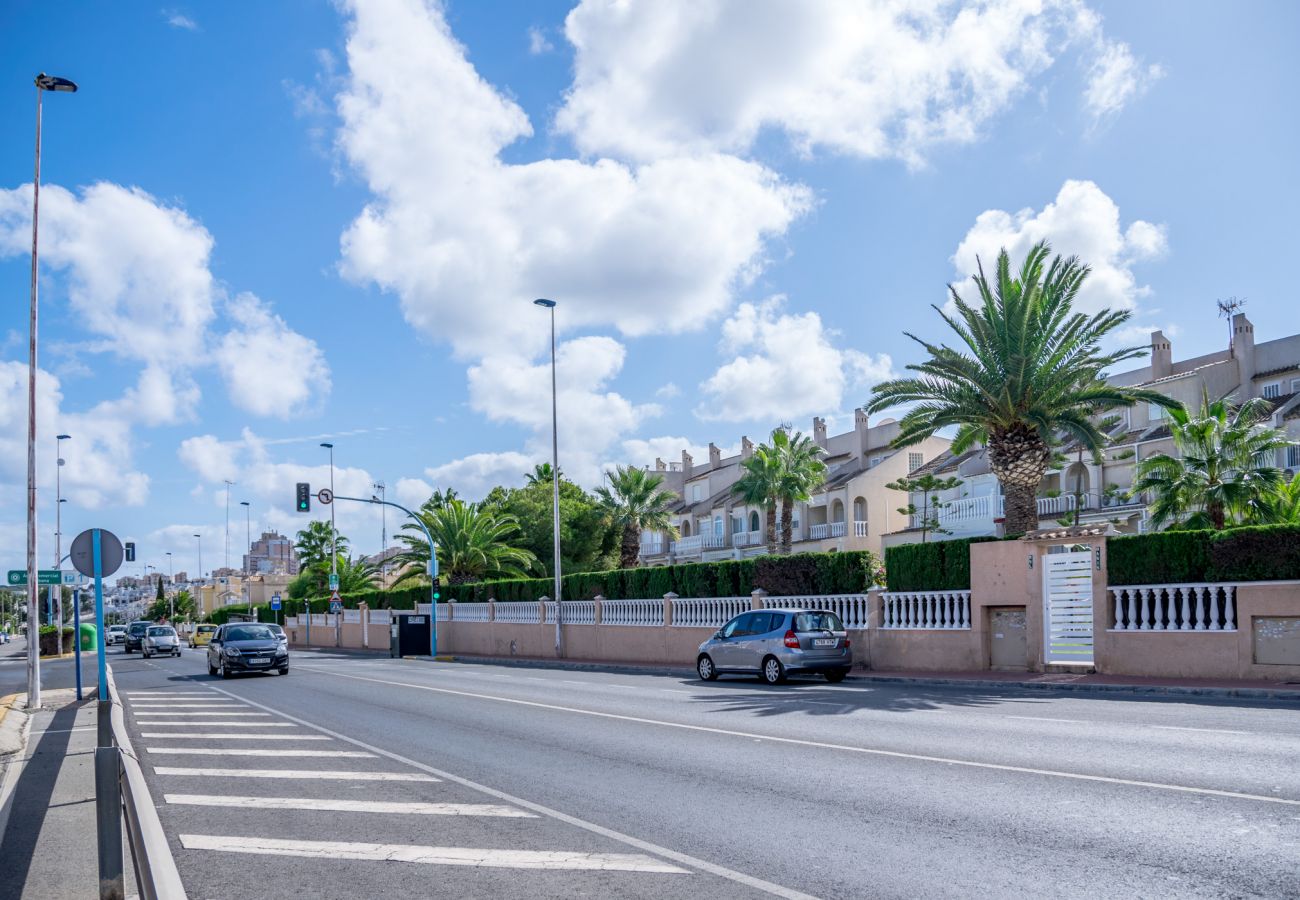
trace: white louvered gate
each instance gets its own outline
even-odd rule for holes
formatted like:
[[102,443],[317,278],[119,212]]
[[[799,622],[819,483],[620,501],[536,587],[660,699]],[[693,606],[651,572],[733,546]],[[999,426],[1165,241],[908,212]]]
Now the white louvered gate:
[[1094,633],[1093,614],[1093,554],[1090,549],[1061,551],[1053,547],[1057,552],[1042,553],[1044,582],[1045,658],[1046,663],[1089,665],[1093,662]]

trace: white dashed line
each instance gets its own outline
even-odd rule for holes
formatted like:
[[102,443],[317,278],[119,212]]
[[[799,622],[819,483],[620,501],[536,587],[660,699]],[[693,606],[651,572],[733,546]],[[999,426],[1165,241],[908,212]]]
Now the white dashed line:
[[251,712],[147,712],[134,714],[138,719],[164,717],[170,718],[215,717],[232,717],[269,716],[269,713]]
[[168,794],[163,797],[168,804],[218,807],[293,810],[330,811],[389,814],[494,817],[537,818],[535,814],[501,804],[472,804],[374,801],[358,801],[331,799],[217,796],[205,794],[201,795]]
[[429,775],[413,773],[327,770],[245,769],[192,768],[155,766],[155,774],[196,777],[228,777],[360,781],[436,782],[442,780]]
[[[225,740],[295,741],[327,741],[332,739],[322,735],[256,734],[228,733],[180,733],[158,732],[142,732],[140,737],[147,738]],[[229,723],[220,723],[224,726]]]
[[1254,732],[1233,730],[1202,728],[1178,726],[1158,725],[1151,725],[1149,727],[1158,729],[1221,734],[1236,735],[1250,735]]
[[178,722],[149,720],[140,723],[141,725],[155,728],[160,727],[181,727],[192,728],[198,726],[205,726],[227,728],[292,728],[297,726],[289,722],[253,722],[224,720],[216,722]]
[[228,756],[251,757],[302,758],[374,758],[374,754],[360,751],[271,749],[245,748],[228,749],[164,747],[147,747],[146,752],[153,754]]

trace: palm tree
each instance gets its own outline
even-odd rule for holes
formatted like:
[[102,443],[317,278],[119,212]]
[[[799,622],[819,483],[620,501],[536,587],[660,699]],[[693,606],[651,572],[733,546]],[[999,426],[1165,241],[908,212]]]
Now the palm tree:
[[[548,462],[536,464],[531,473],[525,473],[525,482],[528,485],[543,484],[549,485],[553,483],[554,478],[552,465]],[[562,470],[560,472],[560,479],[563,480],[564,476]]]
[[640,538],[643,529],[667,532],[670,537],[676,537],[676,530],[671,521],[671,511],[678,498],[673,492],[663,487],[664,477],[634,466],[624,467],[618,466],[610,477],[610,486],[597,489],[596,494],[605,513],[622,532],[620,552],[620,568],[633,568],[639,564]]
[[1284,481],[1273,494],[1263,499],[1251,520],[1259,524],[1285,524],[1300,525],[1300,472],[1289,481]]
[[[451,585],[486,579],[528,577],[541,567],[533,552],[511,544],[520,532],[514,516],[504,515],[478,505],[454,499],[440,506],[427,502],[420,508],[419,515],[437,545],[439,573]],[[430,550],[422,530],[414,524],[406,524],[397,538],[407,546],[392,559],[406,567],[394,585],[428,577]]]
[[906,366],[920,376],[891,380],[876,387],[868,412],[914,403],[902,418],[895,447],[914,445],[948,426],[958,426],[951,450],[960,454],[979,441],[987,446],[990,467],[1006,495],[1006,533],[1021,533],[1038,528],[1036,493],[1052,460],[1052,448],[1062,432],[1096,455],[1107,439],[1090,417],[1115,407],[1144,402],[1175,409],[1177,402],[1155,391],[1107,384],[1104,371],[1122,361],[1143,355],[1145,347],[1102,352],[1101,339],[1131,318],[1128,311],[1103,310],[1091,316],[1073,311],[1073,302],[1091,270],[1073,257],[1048,259],[1051,248],[1043,241],[1031,249],[1014,279],[1006,250],[1000,252],[992,284],[981,267],[973,279],[979,294],[978,306],[968,304],[949,285],[955,316],[934,307],[961,340],[962,350],[933,344],[907,333],[931,355],[927,361]]
[[337,568],[340,594],[352,594],[375,588],[378,578],[378,567],[361,557],[348,556],[339,558]]
[[732,486],[731,491],[743,504],[764,507],[766,523],[765,528],[768,553],[775,554],[777,546],[777,506],[779,498],[781,463],[774,449],[761,443],[741,465],[743,473]]
[[[301,569],[307,569],[321,563],[329,564],[331,549],[331,524],[324,521],[311,521],[308,526],[297,533],[295,546]],[[347,555],[349,548],[349,539],[338,533],[335,543],[337,551],[340,555]]]
[[825,451],[811,439],[798,431],[792,435],[785,429],[775,429],[771,436],[772,447],[779,463],[780,474],[778,480],[777,495],[781,503],[781,552],[788,555],[791,551],[793,524],[793,508],[795,503],[809,500],[813,489],[823,482],[827,467],[819,458]]
[[1204,393],[1200,410],[1194,415],[1182,408],[1170,411],[1170,428],[1177,455],[1157,453],[1138,463],[1133,491],[1152,491],[1151,519],[1155,526],[1178,525],[1183,527],[1222,529],[1229,523],[1263,516],[1271,498],[1285,484],[1281,470],[1264,462],[1270,455],[1290,444],[1281,433],[1265,424],[1273,406],[1266,400],[1254,397],[1234,409],[1223,399],[1212,401]]

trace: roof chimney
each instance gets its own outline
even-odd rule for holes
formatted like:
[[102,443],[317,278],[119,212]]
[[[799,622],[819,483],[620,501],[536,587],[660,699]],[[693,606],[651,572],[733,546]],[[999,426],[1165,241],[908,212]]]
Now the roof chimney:
[[692,472],[693,459],[689,452],[683,449],[682,454],[682,470],[685,478],[690,479]]
[[709,463],[710,469],[718,469],[721,465],[721,450],[711,441],[708,446],[709,450]]
[[1232,319],[1233,335],[1232,354],[1238,360],[1239,380],[1242,387],[1242,399],[1252,397],[1256,388],[1252,380],[1256,372],[1255,357],[1255,344],[1252,324],[1244,313],[1236,313]]
[[814,417],[813,422],[813,438],[815,443],[819,446],[825,449],[827,445],[827,431],[825,419],[821,417]]
[[861,456],[865,454],[868,448],[869,418],[865,409],[861,408],[854,409],[855,445],[858,455]]
[[660,457],[656,457],[655,462],[655,471],[660,472],[666,471],[667,467],[664,461]]
[[747,459],[753,454],[754,446],[753,442],[746,436],[742,435],[741,444],[741,453],[742,459]]
[[1164,336],[1162,330],[1152,331],[1150,348],[1151,360],[1151,376],[1152,380],[1166,377],[1172,373],[1172,357],[1171,344],[1168,338]]

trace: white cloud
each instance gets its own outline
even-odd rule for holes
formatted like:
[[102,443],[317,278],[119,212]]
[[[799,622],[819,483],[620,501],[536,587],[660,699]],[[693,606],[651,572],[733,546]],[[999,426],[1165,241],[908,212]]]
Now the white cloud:
[[1154,82],[1165,75],[1162,67],[1154,64],[1144,67],[1135,57],[1127,44],[1113,41],[1104,41],[1089,71],[1087,85],[1084,93],[1085,109],[1097,124],[1119,113],[1128,103],[1144,94]]
[[702,419],[724,421],[779,421],[838,410],[848,389],[864,388],[891,376],[893,363],[887,354],[872,357],[855,350],[838,348],[816,312],[790,314],[783,312],[784,298],[776,296],[760,304],[743,303],[723,326],[722,350],[734,356],[701,385],[704,398],[694,412]]
[[641,160],[679,153],[746,152],[766,127],[782,130],[801,152],[818,148],[864,157],[897,157],[917,166],[933,146],[974,142],[990,119],[1006,111],[1055,60],[1055,56],[1075,44],[1085,56],[1101,54],[1085,99],[1089,108],[1117,109],[1135,94],[1136,67],[1126,45],[1106,41],[1099,17],[1079,0],[991,0],[977,4],[839,0],[813,0],[796,4],[758,0],[715,0],[686,4],[584,0],[566,17],[566,35],[576,50],[574,83],[555,122],[584,151]]
[[1137,219],[1122,231],[1119,206],[1092,181],[1066,180],[1055,199],[1039,211],[1027,208],[1014,213],[991,209],[979,215],[951,258],[957,277],[955,285],[964,296],[971,295],[970,276],[977,271],[977,255],[984,263],[986,273],[990,273],[998,251],[1005,247],[1016,266],[1035,242],[1047,239],[1055,252],[1065,256],[1076,255],[1093,269],[1076,302],[1082,311],[1093,312],[1103,308],[1133,309],[1149,289],[1139,285],[1131,267],[1136,262],[1157,258],[1168,250],[1164,227]]
[[[426,469],[425,474],[437,489],[454,488],[460,497],[471,500],[481,499],[491,488],[498,485],[515,486],[522,484],[525,474],[531,471],[540,458],[525,453],[507,451],[475,453],[448,463]],[[569,471],[562,461],[561,468],[568,477]]]
[[161,13],[168,23],[173,27],[191,31],[199,31],[198,23],[191,17],[175,9],[162,9]]
[[428,482],[418,478],[405,477],[399,479],[391,488],[391,499],[412,509],[416,509],[426,501],[433,494],[433,487]]
[[536,26],[532,26],[528,28],[529,48],[530,55],[540,55],[554,51],[554,46],[547,36],[545,29]]
[[235,405],[257,415],[286,418],[318,409],[330,389],[330,373],[322,352],[314,341],[294,331],[262,301],[250,294],[241,294],[232,301],[227,310],[236,327],[223,337],[215,352],[215,357]]
[[541,295],[560,299],[556,322],[562,330],[611,326],[629,335],[695,328],[727,309],[735,287],[753,277],[763,264],[766,244],[811,206],[811,194],[756,163],[721,155],[661,159],[634,168],[612,160],[547,159],[519,165],[502,163],[500,151],[533,131],[524,111],[479,76],[448,29],[440,8],[414,0],[376,0],[349,4],[354,16],[347,45],[349,86],[338,98],[340,147],[376,196],[342,238],[343,271],[354,280],[374,282],[399,296],[406,319],[427,335],[451,342],[463,355],[486,356],[509,350],[531,355],[544,347],[548,323],[528,302]]

